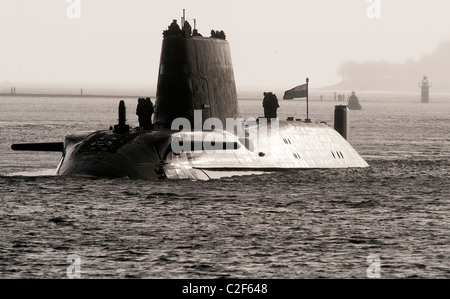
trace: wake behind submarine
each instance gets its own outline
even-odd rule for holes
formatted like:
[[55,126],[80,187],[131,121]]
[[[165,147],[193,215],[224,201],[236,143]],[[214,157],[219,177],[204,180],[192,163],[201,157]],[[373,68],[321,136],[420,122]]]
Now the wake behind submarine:
[[74,134],[66,136],[64,142],[13,144],[12,150],[63,152],[56,170],[56,175],[82,175],[106,177],[140,179],[200,179],[204,180],[226,176],[284,169],[337,168],[364,167],[369,166],[346,140],[348,123],[346,106],[335,106],[335,129],[325,124],[306,121],[283,120],[262,118],[244,120],[240,118],[234,75],[229,44],[223,32],[211,31],[211,37],[202,37],[195,28],[192,32],[189,24],[183,17],[181,30],[176,20],[163,32],[163,36],[153,120],[152,124],[133,128],[126,124],[126,108],[124,102],[120,101],[118,110],[119,114],[118,124],[108,130]]

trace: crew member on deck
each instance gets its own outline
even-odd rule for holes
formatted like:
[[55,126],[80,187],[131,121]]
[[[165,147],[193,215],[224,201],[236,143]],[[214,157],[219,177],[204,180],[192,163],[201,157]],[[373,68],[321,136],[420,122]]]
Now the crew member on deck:
[[151,118],[154,112],[154,109],[153,104],[150,99],[151,98],[139,98],[137,107],[136,111],[136,115],[138,116],[140,130],[148,130],[152,128],[152,123]]
[[271,92],[264,92],[263,106],[264,108],[264,116],[266,119],[277,118],[277,110],[279,107],[278,99],[277,99],[276,95]]
[[142,129],[144,125],[145,109],[144,98],[139,98],[138,101],[137,109],[136,110],[136,114],[138,117],[139,125],[140,129]]

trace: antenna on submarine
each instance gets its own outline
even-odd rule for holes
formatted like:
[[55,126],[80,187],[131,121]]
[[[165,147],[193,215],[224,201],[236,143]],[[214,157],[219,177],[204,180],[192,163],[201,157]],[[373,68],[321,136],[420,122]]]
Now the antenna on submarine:
[[181,27],[183,27],[186,20],[185,17],[185,9],[183,9],[183,15],[181,19]]
[[307,77],[306,80],[306,117],[305,122],[311,122],[311,120],[309,118],[309,106],[308,108],[309,104],[308,102],[309,92],[309,77]]
[[[183,9],[183,15],[181,19],[181,26],[183,29],[185,21],[187,21],[185,13],[185,9]],[[194,25],[193,29],[196,29],[196,19],[194,18],[195,19],[190,19],[194,21]]]

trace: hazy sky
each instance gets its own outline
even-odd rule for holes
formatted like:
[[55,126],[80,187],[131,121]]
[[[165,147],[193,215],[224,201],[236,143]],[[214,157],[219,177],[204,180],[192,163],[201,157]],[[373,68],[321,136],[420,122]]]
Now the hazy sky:
[[224,30],[230,43],[236,81],[238,88],[246,86],[264,86],[268,89],[280,87],[290,88],[303,82],[309,75],[311,88],[338,83],[337,69],[341,62],[346,60],[365,61],[369,60],[403,62],[409,58],[416,59],[433,51],[441,41],[450,39],[450,2],[446,0],[419,1],[415,0],[276,0],[223,0],[158,1],[146,0],[80,0],[80,18],[69,18],[67,12],[72,0],[0,0],[0,83],[18,83],[23,82],[40,83],[143,84],[151,86],[156,85],[163,30],[176,18],[179,22],[185,7],[188,19],[196,18],[198,31],[208,37],[211,29]]

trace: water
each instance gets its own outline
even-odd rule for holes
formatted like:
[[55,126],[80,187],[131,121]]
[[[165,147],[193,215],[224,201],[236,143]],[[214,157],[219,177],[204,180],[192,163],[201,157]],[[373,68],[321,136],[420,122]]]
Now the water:
[[[368,266],[374,266],[367,257],[372,254],[379,256],[381,278],[450,278],[450,195],[449,191],[450,143],[448,118],[450,114],[450,95],[432,95],[430,104],[421,104],[416,93],[358,93],[363,111],[350,111],[350,142],[369,164],[370,168],[339,170],[293,170],[207,181],[154,181],[53,176],[54,170],[59,161],[59,154],[16,152],[10,150],[10,144],[21,142],[61,141],[69,133],[107,128],[117,122],[118,99],[0,98],[0,202],[0,278],[67,278],[68,256],[74,254],[79,257],[82,278],[366,278]],[[334,103],[330,94],[321,102],[317,94],[311,98],[309,108],[311,120],[333,124]],[[305,118],[305,102],[300,100],[280,102],[279,117]],[[262,114],[261,99],[241,99],[240,103],[242,118],[255,117],[255,110]],[[126,99],[129,123],[136,127],[138,118],[134,115],[136,100]]]

